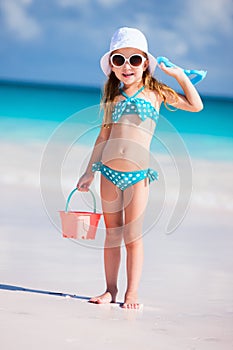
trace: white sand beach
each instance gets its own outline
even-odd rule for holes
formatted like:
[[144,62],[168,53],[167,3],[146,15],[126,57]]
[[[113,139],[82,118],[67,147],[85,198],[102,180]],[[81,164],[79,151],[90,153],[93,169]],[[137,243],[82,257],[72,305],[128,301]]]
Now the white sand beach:
[[[150,201],[146,215],[147,232],[144,237],[145,247],[145,260],[140,289],[140,302],[144,304],[143,311],[122,310],[119,304],[123,299],[125,287],[125,269],[123,263],[120,270],[118,304],[96,305],[88,303],[88,298],[102,292],[104,288],[103,253],[101,246],[104,231],[102,221],[98,232],[99,242],[85,244],[62,238],[58,210],[63,210],[66,197],[75,184],[87,150],[84,146],[74,148],[71,159],[76,159],[73,164],[68,157],[62,170],[62,177],[54,172],[41,174],[41,161],[45,145],[39,142],[11,143],[1,141],[1,167],[0,180],[1,196],[0,253],[0,326],[1,330],[0,343],[3,350],[79,349],[114,350],[122,349],[173,350],[231,350],[233,346],[233,271],[232,174],[233,166],[230,162],[213,161],[193,159],[193,190],[189,209],[182,222],[175,231],[168,235],[164,232],[175,200],[175,179],[167,184],[167,194],[162,213],[155,209],[161,193],[158,182],[151,184]],[[158,156],[160,165],[167,176],[174,174],[169,160],[164,156]],[[42,194],[45,198],[44,204],[41,195],[41,177],[43,184]],[[97,177],[93,188],[99,187]],[[60,193],[56,187],[59,182],[61,186]],[[124,247],[122,249],[123,261],[125,258]],[[55,152],[51,161],[57,157]]]

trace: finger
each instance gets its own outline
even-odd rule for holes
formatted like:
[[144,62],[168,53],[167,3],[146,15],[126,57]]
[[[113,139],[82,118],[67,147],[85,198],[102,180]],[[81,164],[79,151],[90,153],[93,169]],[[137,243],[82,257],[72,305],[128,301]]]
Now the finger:
[[89,186],[85,184],[84,183],[81,187],[80,185],[80,190],[84,192],[88,192],[89,189],[88,188]]
[[162,69],[166,68],[165,64],[162,62],[159,64],[159,68]]
[[78,191],[82,192],[86,192],[86,189],[82,187],[80,187],[79,186]]
[[78,191],[85,191],[85,187],[87,186],[79,184],[77,186]]

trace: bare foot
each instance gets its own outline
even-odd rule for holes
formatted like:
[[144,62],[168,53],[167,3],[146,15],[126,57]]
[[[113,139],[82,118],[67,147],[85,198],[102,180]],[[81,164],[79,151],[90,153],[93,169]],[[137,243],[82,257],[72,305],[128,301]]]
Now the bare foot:
[[125,298],[125,300],[123,304],[122,303],[122,308],[127,309],[131,309],[138,310],[142,309],[143,305],[138,303],[138,298],[136,293],[126,293]]
[[113,299],[113,298],[110,292],[106,291],[108,292],[106,292],[99,296],[91,298],[89,301],[90,303],[101,304],[106,304],[111,303],[116,301],[114,300]]

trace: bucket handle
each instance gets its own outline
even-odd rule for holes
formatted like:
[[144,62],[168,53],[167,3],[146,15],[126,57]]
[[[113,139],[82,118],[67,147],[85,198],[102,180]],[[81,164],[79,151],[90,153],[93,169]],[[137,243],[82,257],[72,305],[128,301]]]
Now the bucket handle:
[[[73,195],[78,189],[76,188],[74,189],[73,189],[69,195],[66,203],[65,212],[68,212],[68,208],[71,198]],[[91,193],[93,201],[93,205],[94,207],[93,212],[96,213],[96,200],[93,192],[89,189],[88,191]]]

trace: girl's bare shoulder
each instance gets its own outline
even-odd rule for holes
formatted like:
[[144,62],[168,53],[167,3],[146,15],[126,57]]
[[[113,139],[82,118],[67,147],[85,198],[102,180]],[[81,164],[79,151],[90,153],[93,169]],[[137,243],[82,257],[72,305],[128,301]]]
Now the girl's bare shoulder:
[[143,91],[145,100],[149,101],[156,109],[159,109],[160,106],[163,100],[163,99],[158,92],[159,91],[154,90],[146,89]]

